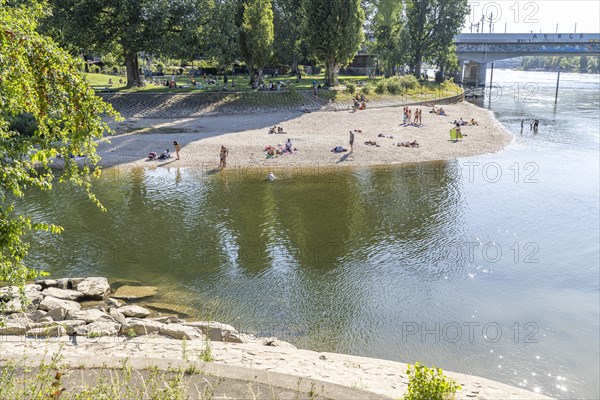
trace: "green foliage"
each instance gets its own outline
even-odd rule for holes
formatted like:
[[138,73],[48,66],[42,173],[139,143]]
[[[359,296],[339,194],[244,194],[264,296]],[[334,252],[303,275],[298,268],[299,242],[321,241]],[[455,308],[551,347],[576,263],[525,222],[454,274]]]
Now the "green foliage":
[[246,60],[247,64],[258,71],[259,79],[262,80],[262,69],[268,62],[272,54],[272,48],[274,37],[273,14],[270,0],[249,0],[244,4],[243,21],[241,29],[244,33],[243,38],[247,41],[246,45],[248,58]]
[[[55,180],[68,181],[83,187],[92,201],[101,206],[91,191],[90,177],[93,172],[96,176],[101,172],[95,166],[99,159],[96,153],[98,142],[109,129],[102,116],[117,116],[110,105],[105,103],[87,86],[85,78],[79,69],[79,61],[72,58],[51,40],[37,33],[37,19],[45,12],[40,5],[0,1],[0,222],[0,280],[19,285],[38,275],[38,271],[27,266],[23,261],[30,246],[21,239],[28,231],[37,230],[60,233],[63,228],[34,221],[15,212],[14,199],[23,196],[25,188],[51,189]],[[14,125],[15,116],[29,115],[30,127],[35,122],[34,132]],[[74,159],[68,158],[72,154],[86,154],[86,163],[81,168]],[[62,159],[58,170],[55,157],[60,155]]]
[[459,31],[469,11],[468,0],[407,0],[405,12],[405,36],[408,44],[407,48],[408,60],[412,72],[419,78],[422,61],[434,63],[440,67],[445,67],[450,57],[449,53],[454,37]]
[[34,135],[37,129],[37,124],[34,116],[30,113],[23,113],[13,116],[7,114],[6,119],[9,124],[8,130],[17,132],[21,135],[30,137]]
[[212,362],[215,360],[212,354],[212,349],[209,338],[207,337],[206,336],[204,348],[200,351],[200,353],[199,357],[201,361],[206,362]]
[[345,83],[346,89],[350,94],[354,94],[356,90],[356,87],[354,83],[347,81]]
[[303,0],[303,10],[305,25],[304,39],[312,56],[325,65],[326,69],[326,83],[333,86],[337,85],[337,71],[339,67],[351,61],[364,40],[363,27],[365,16],[359,0]]
[[387,87],[385,80],[382,80],[378,82],[375,89],[375,93],[382,95],[386,92],[386,85]]
[[564,57],[554,56],[550,57],[534,56],[527,56],[522,58],[521,63],[521,68],[525,70],[540,69],[547,71],[557,71],[560,66],[561,71],[568,72],[591,73],[600,73],[599,63],[600,57],[588,57],[584,56],[578,57]]
[[402,400],[445,400],[454,399],[457,391],[463,389],[455,381],[443,375],[443,371],[439,368],[428,368],[417,363],[413,366],[409,365],[406,372],[409,377],[409,381],[407,391]]
[[372,89],[371,85],[367,84],[362,87],[362,93],[364,93],[366,95],[370,94]]
[[133,338],[137,337],[137,333],[132,329],[130,329],[126,332],[126,336],[130,339],[134,339]]

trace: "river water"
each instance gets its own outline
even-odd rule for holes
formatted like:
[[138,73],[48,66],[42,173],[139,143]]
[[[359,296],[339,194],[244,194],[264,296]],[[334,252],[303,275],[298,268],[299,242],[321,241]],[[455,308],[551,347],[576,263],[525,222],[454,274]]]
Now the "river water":
[[[38,235],[29,260],[57,276],[105,275],[113,280],[135,280],[160,287],[159,301],[190,307],[194,316],[229,323],[248,333],[278,336],[306,349],[347,353],[439,366],[443,369],[482,376],[561,398],[599,398],[599,177],[600,77],[562,73],[558,106],[554,106],[555,73],[495,71],[493,97],[478,101],[482,107],[490,107],[516,140],[500,153],[449,161],[389,167],[346,169],[312,169],[288,171],[275,183],[264,182],[264,175],[239,170],[222,177],[188,169],[109,170],[95,186],[95,192],[109,211],[101,214],[78,189],[62,186],[49,193],[29,193],[18,207],[38,218],[63,225],[65,232],[60,238]],[[541,120],[537,135],[528,128],[533,117]]]

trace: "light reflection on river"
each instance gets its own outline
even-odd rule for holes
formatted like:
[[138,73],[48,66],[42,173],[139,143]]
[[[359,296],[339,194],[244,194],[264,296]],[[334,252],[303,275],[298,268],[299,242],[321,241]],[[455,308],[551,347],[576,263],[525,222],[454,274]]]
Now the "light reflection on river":
[[[265,182],[262,176],[239,174],[205,176],[201,171],[175,168],[108,172],[96,185],[96,193],[110,212],[100,213],[79,190],[63,187],[48,193],[30,193],[20,207],[35,215],[66,227],[61,239],[42,237],[32,248],[32,261],[59,276],[101,275],[116,279],[132,279],[160,287],[160,301],[193,307],[197,318],[213,318],[252,333],[278,336],[301,347],[437,365],[448,370],[484,376],[558,397],[598,397],[599,275],[598,149],[600,93],[598,77],[562,74],[558,108],[554,109],[553,74],[494,71],[494,81],[508,88],[530,82],[538,83],[535,103],[522,102],[506,89],[490,106],[517,139],[502,153],[452,161],[383,168],[295,171],[274,183]],[[541,119],[540,132],[535,136],[526,125],[531,118]],[[525,130],[520,134],[520,119],[526,119]]]

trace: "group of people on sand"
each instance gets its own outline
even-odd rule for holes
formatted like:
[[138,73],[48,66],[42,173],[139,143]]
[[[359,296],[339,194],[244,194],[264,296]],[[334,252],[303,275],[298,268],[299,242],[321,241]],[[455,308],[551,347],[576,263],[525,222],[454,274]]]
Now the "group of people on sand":
[[[168,159],[172,157],[172,155],[169,149],[167,148],[166,150],[159,155],[155,152],[150,152],[148,155],[148,160],[164,160]],[[178,142],[174,140],[173,144],[176,154],[176,160],[180,160],[180,154],[181,148]]]
[[[535,119],[531,121],[530,126],[530,130],[533,130],[534,133],[538,133],[539,126],[540,122],[539,119]],[[522,120],[521,123],[521,132],[522,134],[524,124],[524,120]]]
[[464,121],[461,116],[461,118],[458,121],[456,120],[453,121],[453,124],[456,125],[465,126],[467,125],[472,126],[479,125],[479,123],[473,118],[468,122]]
[[[159,155],[155,152],[150,152],[148,155],[148,160],[165,160],[169,159],[173,156],[168,148]],[[222,169],[226,167],[226,160],[229,153],[228,149],[222,145],[220,151],[220,159],[219,168]],[[175,160],[180,160],[180,156],[181,148],[180,144],[176,141],[174,141],[173,144],[175,150],[176,158]]]
[[293,147],[291,139],[287,137],[287,140],[283,146],[280,145],[276,146],[271,146],[273,145],[266,146],[264,150],[266,154],[266,158],[273,158],[279,155],[288,154],[293,154],[297,149]]
[[438,115],[445,116],[447,115],[443,108],[441,107],[438,109],[435,108],[435,106],[432,106],[432,109],[428,112],[430,113]]
[[403,125],[412,125],[416,126],[418,125],[422,125],[422,110],[417,108],[415,109],[414,114],[413,114],[412,110],[407,107],[403,107]]
[[268,133],[271,134],[285,134],[285,132],[281,126],[274,126],[270,128]]
[[367,102],[366,98],[364,94],[360,95],[360,97],[357,93],[353,100],[353,112],[355,112],[358,110],[365,110],[367,105]]

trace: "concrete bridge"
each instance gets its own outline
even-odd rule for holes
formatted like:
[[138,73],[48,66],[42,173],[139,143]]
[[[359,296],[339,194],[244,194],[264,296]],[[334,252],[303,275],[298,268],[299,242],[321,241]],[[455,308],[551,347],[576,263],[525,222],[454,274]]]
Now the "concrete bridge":
[[498,60],[522,56],[600,56],[600,33],[557,33],[553,34],[537,33],[522,33],[520,34],[460,34],[455,37],[456,51],[460,66],[459,81],[467,85],[481,86],[485,85],[487,63]]

